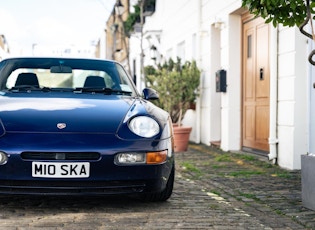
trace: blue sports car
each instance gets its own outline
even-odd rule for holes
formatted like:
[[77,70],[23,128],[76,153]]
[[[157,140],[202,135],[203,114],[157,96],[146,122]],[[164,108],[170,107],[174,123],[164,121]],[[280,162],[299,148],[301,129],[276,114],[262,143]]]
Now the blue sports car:
[[0,194],[69,195],[96,195],[135,194],[145,201],[165,201],[171,196],[173,188],[174,178],[173,132],[170,117],[168,113],[152,104],[149,100],[158,99],[158,95],[154,90],[147,88],[143,90],[143,96],[138,93],[131,79],[118,62],[92,59],[56,58],[13,58],[0,61]]

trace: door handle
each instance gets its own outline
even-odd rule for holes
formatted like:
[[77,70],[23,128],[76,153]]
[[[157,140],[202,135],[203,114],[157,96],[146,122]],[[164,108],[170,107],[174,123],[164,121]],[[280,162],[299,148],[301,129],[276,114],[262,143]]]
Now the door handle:
[[265,69],[261,68],[259,70],[259,78],[260,80],[264,80],[264,70]]

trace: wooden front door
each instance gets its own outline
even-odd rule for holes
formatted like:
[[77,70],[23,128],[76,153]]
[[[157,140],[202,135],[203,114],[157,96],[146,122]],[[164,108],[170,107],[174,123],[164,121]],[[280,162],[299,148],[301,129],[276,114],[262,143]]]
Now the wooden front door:
[[269,101],[270,81],[269,58],[269,26],[265,24],[263,19],[259,18],[255,18],[257,19],[243,20],[243,79],[242,77],[243,85],[242,100],[243,104],[242,115],[242,123],[243,127],[242,131],[243,137],[243,146],[248,148],[266,151],[269,151],[268,136],[269,138]]

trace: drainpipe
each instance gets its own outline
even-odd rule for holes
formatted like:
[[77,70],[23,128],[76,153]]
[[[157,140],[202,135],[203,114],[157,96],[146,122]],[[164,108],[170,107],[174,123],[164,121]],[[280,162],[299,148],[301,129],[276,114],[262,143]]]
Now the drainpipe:
[[[196,33],[197,51],[198,49],[196,56],[196,61],[198,65],[198,66],[202,66],[202,60],[201,56],[202,46],[202,24],[201,26],[202,20],[202,0],[198,0],[197,4],[198,12],[198,32]],[[195,143],[200,143],[201,141],[201,132],[202,128],[201,121],[201,101],[200,96],[202,93],[201,91],[199,97],[197,100],[198,100],[196,104],[196,130]],[[201,88],[202,84],[202,82],[200,85]]]
[[270,40],[271,40],[270,45],[271,45],[270,50],[270,114],[269,137],[269,146],[270,152],[268,155],[269,160],[273,162],[274,165],[276,163],[278,154],[277,153],[277,146],[278,142],[277,133],[277,115],[278,87],[278,26],[277,29],[271,29]]

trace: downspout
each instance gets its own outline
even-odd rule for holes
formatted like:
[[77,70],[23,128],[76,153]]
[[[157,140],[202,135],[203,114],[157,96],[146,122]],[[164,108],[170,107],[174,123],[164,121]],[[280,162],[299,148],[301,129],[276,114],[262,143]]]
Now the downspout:
[[274,165],[277,161],[278,154],[277,151],[278,138],[277,135],[277,112],[278,90],[278,31],[278,27],[275,29],[271,29],[270,40],[271,40],[270,45],[270,58],[269,56],[270,64],[270,113],[269,136],[269,151],[270,151],[268,155],[269,160],[273,162]]
[[[198,23],[198,32],[196,35],[197,49],[198,51],[196,55],[197,60],[196,60],[198,65],[201,66],[202,66],[201,50],[202,48],[202,24],[201,26],[202,20],[202,0],[198,0]],[[197,100],[198,100],[196,104],[197,108],[196,106],[196,132],[195,143],[200,143],[201,141],[201,128],[202,130],[201,123],[201,103],[200,94],[199,96]],[[202,81],[200,81],[200,87],[202,87]],[[202,92],[199,93],[201,94]]]

